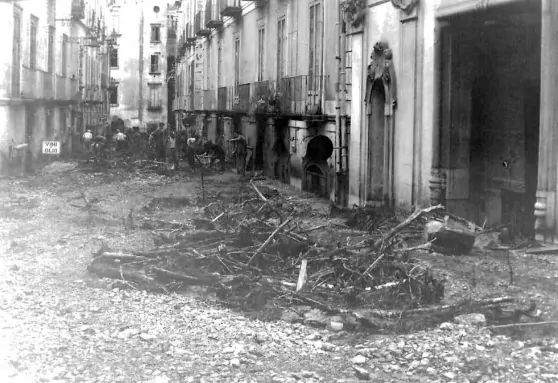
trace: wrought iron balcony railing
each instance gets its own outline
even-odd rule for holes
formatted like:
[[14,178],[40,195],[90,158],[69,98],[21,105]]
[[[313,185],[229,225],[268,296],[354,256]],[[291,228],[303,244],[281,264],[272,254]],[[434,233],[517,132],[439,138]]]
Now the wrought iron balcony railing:
[[202,13],[200,10],[195,16],[195,20],[194,31],[197,36],[207,36],[211,34],[211,30],[206,28],[204,24],[204,21],[202,17]]
[[223,21],[221,20],[220,9],[220,4],[219,0],[206,0],[205,15],[205,27],[212,29],[217,29],[223,27]]
[[147,109],[150,111],[158,111],[162,110],[162,101],[160,100],[149,100],[147,104]]
[[208,89],[204,91],[203,106],[203,110],[212,111],[217,110],[217,90],[215,89]]
[[241,1],[239,0],[219,0],[220,2],[220,11],[222,16],[226,16],[237,17],[242,13]]
[[287,115],[319,115],[323,113],[322,108],[323,99],[328,81],[329,76],[313,75],[305,75],[301,76],[283,78],[277,81],[275,93],[275,98],[281,113]]

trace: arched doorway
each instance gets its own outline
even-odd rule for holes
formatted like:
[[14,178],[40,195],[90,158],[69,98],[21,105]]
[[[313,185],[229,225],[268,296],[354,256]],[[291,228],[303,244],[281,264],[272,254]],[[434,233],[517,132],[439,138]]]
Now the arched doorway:
[[106,132],[109,133],[114,134],[118,128],[122,133],[125,129],[125,125],[124,122],[121,118],[114,116],[113,115],[110,127],[111,132]]
[[303,190],[311,192],[323,198],[329,198],[330,190],[330,170],[327,161],[331,156],[333,154],[334,146],[331,140],[327,136],[319,135],[310,140],[307,146],[307,150],[304,163],[303,182]]
[[384,195],[384,184],[385,146],[385,117],[384,113],[385,99],[385,94],[383,85],[380,81],[376,81],[372,87],[370,98],[370,106],[368,118],[368,168],[366,182],[366,198],[367,202],[382,202]]
[[394,128],[393,114],[396,103],[394,67],[392,63],[392,52],[385,43],[379,42],[374,45],[368,70],[365,101],[367,110],[366,128],[362,137],[362,155],[365,160],[361,176],[363,180],[361,190],[361,199],[365,204],[392,206],[394,202],[393,188]]

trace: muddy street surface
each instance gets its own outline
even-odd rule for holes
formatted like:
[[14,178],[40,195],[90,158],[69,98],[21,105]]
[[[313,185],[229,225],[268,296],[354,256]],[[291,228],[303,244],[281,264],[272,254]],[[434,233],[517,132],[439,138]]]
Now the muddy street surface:
[[[140,221],[184,222],[201,211],[199,174],[113,169],[101,171],[70,162],[50,164],[39,174],[26,178],[0,179],[0,382],[354,382],[359,381],[388,382],[558,382],[558,343],[554,327],[535,326],[539,332],[519,338],[512,333],[498,333],[473,320],[452,321],[402,334],[333,328],[329,325],[315,327],[297,320],[288,320],[284,314],[290,308],[283,300],[274,307],[283,311],[274,317],[261,318],[253,313],[226,305],[210,290],[197,287],[156,292],[144,290],[125,278],[102,278],[86,269],[100,249],[128,249],[140,252],[153,248],[161,229],[140,229]],[[452,299],[513,295],[535,300],[547,321],[556,320],[557,266],[554,256],[526,256],[520,252],[512,254],[514,284],[509,283],[508,258],[500,256],[447,257],[425,253],[423,261],[447,276],[444,303],[453,303]],[[329,217],[329,203],[270,181],[257,181],[262,189],[272,189],[305,207],[297,213],[311,226],[330,225],[330,231],[313,233],[316,241],[342,242],[343,237],[333,238],[333,233],[340,232],[343,221]],[[248,182],[232,172],[205,175],[205,193],[229,196]],[[254,264],[263,269],[267,257]],[[366,236],[366,231],[353,236]]]

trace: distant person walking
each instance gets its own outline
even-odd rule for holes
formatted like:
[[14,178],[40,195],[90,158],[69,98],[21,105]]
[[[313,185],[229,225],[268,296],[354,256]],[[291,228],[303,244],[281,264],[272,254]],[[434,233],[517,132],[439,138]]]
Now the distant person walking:
[[82,147],[87,157],[87,158],[88,163],[91,156],[91,153],[93,141],[93,135],[90,129],[88,129],[82,136]]
[[151,135],[149,140],[154,145],[155,149],[155,156],[157,161],[163,162],[165,159],[165,150],[164,133],[162,127],[165,125],[161,123],[157,128]]
[[115,137],[116,145],[116,149],[119,151],[121,151],[124,147],[126,140],[126,135],[125,135],[118,129],[117,129]]
[[245,174],[246,163],[247,149],[247,145],[246,140],[242,134],[236,132],[233,139],[227,141],[235,143],[236,148],[235,151],[236,155],[235,160],[236,165],[237,173],[244,176]]
[[178,170],[179,166],[179,163],[176,151],[176,137],[177,139],[175,132],[171,130],[167,138],[166,142],[167,154],[167,158],[174,166],[174,170]]

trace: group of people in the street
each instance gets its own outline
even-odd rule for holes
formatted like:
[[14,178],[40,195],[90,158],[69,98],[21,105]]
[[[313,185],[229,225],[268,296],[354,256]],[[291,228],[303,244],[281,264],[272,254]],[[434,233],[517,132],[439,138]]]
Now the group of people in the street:
[[[178,130],[171,128],[165,128],[165,123],[160,123],[148,136],[146,145],[151,149],[152,158],[157,161],[171,163],[175,171],[179,169],[180,160],[185,158],[189,166],[193,168],[201,164],[196,157],[202,154],[210,155],[210,167],[214,167],[218,160],[222,173],[226,168],[226,151],[220,144],[205,140],[196,133],[188,132],[186,128]],[[101,134],[94,135],[89,128],[82,136],[82,146],[88,162],[93,158],[96,163],[99,159],[106,158],[111,145],[119,153],[127,149],[134,157],[139,151],[142,139],[138,130],[128,129],[125,133],[117,129],[113,135],[108,134],[105,136]],[[245,175],[246,167],[246,160],[249,148],[243,135],[237,132],[232,139],[226,140],[236,145],[233,154],[236,169],[238,174]]]

